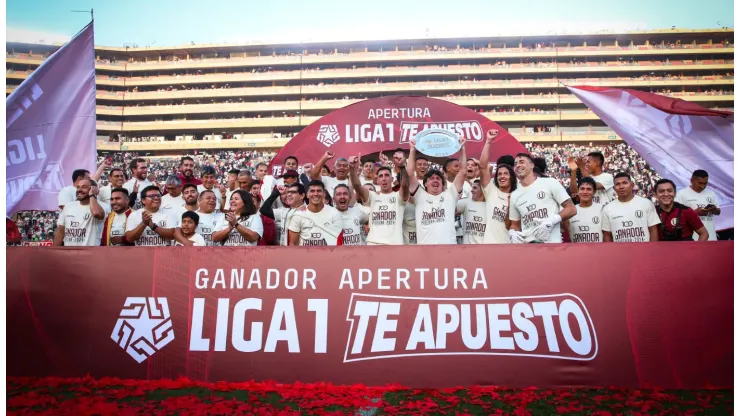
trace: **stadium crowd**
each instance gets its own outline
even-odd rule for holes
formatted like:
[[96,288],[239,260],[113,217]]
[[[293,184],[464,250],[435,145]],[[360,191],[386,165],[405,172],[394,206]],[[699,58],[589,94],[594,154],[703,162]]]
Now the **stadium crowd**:
[[[339,228],[346,244],[382,244],[393,239],[387,235],[389,220],[372,220],[373,196],[383,197],[398,192],[398,199],[413,201],[419,196],[401,197],[404,187],[425,181],[418,192],[437,192],[435,179],[444,179],[441,187],[447,192],[457,185],[449,161],[442,166],[436,165],[419,156],[423,168],[417,164],[403,180],[405,154],[394,153],[393,158],[361,164],[356,160],[337,157],[335,166],[328,163],[335,155],[330,155],[319,161],[302,165],[293,160],[284,160],[286,175],[276,178],[268,174],[267,166],[275,155],[273,151],[199,151],[184,158],[177,156],[143,158],[137,153],[121,152],[99,155],[100,168],[89,181],[90,173],[78,174],[74,181],[79,186],[65,188],[60,196],[60,208],[86,196],[80,193],[79,180],[85,192],[97,192],[96,198],[105,209],[95,213],[99,217],[104,215],[108,238],[102,230],[104,244],[114,245],[122,243],[121,238],[112,244],[110,234],[111,218],[134,218],[142,227],[131,238],[138,244],[168,245],[172,243],[188,245],[193,231],[205,238],[203,244],[214,245],[218,242],[227,245],[322,244],[327,242],[325,230],[322,238],[313,242],[299,229],[294,235],[284,228],[285,216],[305,213],[307,206],[326,204],[337,208],[325,223],[343,222],[343,215],[349,215],[358,227],[346,226]],[[574,208],[558,222],[551,213],[532,221],[525,219],[517,227],[510,225],[515,216],[498,215],[507,225],[498,224],[498,240],[491,240],[485,229],[497,228],[489,212],[484,223],[474,224],[465,221],[470,212],[486,209],[501,212],[508,212],[508,198],[514,197],[515,183],[528,183],[532,178],[520,178],[518,169],[529,162],[533,163],[537,184],[546,183],[556,202],[564,194],[569,201],[583,203],[583,198],[610,201],[618,197],[615,182],[621,174],[630,180],[630,196],[633,190],[643,205],[653,207],[662,203],[660,186],[668,186],[633,149],[623,143],[600,145],[551,144],[525,143],[525,147],[535,159],[521,156],[495,161],[468,159],[478,167],[464,166],[460,195],[461,204],[454,207],[454,233],[458,243],[505,242],[547,242],[551,237],[544,237],[544,231],[530,224],[537,224],[557,230],[567,242],[571,237],[569,223],[581,208]],[[23,241],[30,242],[54,240],[58,244],[70,245],[77,241],[87,244],[100,243],[100,237],[78,237],[82,230],[54,236],[64,220],[58,221],[58,212],[21,212],[15,218]],[[418,233],[409,231],[415,221],[412,203],[396,207],[404,229],[404,241],[412,244]],[[655,223],[621,238],[614,234],[616,241],[647,241],[667,235],[663,227],[658,231]],[[717,238],[712,226],[709,231],[697,225],[697,215],[684,214],[684,221],[692,220],[692,226],[679,231],[700,238]],[[498,176],[505,168],[497,164],[509,165],[508,174],[512,178],[503,206],[490,208],[486,201],[503,201]],[[295,200],[295,205],[289,202],[286,185],[301,184],[300,192],[306,199]],[[718,213],[693,204],[706,224]],[[382,183],[382,166],[388,166],[392,184]],[[126,188],[125,201],[113,202],[112,196],[121,195],[113,189]],[[597,237],[575,237],[577,241],[604,241],[600,231]],[[427,232],[418,243],[440,243],[436,237],[430,237]],[[605,168],[603,173],[585,174],[595,165]],[[160,197],[161,210],[152,209],[151,200]],[[591,196],[581,194],[584,183],[592,188]],[[296,224],[313,224],[315,219],[306,214],[304,220]],[[259,233],[246,226],[255,222],[260,219]],[[151,228],[168,228],[164,237]],[[439,225],[438,219],[429,218],[432,230]],[[493,188],[484,188],[489,181],[499,189],[494,195]],[[356,173],[360,179],[359,188],[351,181]],[[600,175],[607,178],[601,187],[596,186]],[[708,189],[704,191],[713,202],[717,197]],[[199,227],[198,219],[185,211],[198,213],[202,219]],[[160,214],[142,217],[147,209]],[[203,220],[210,221],[212,229],[204,229]],[[695,180],[708,180],[700,171]],[[423,219],[415,228],[427,229]],[[235,203],[239,213],[241,217],[233,215]],[[371,235],[373,228],[384,231]],[[451,218],[443,218],[442,222],[447,225]],[[680,200],[691,206],[685,196]],[[226,234],[213,231],[229,229]],[[516,234],[502,237],[508,231]],[[597,180],[590,184],[588,176]],[[181,221],[191,225],[183,228]],[[488,164],[492,169],[480,169]],[[650,216],[652,221],[660,216]]]

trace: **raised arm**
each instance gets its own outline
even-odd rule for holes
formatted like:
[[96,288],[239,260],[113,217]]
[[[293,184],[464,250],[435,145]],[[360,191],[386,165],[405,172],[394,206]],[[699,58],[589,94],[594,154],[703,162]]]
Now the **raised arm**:
[[327,151],[317,163],[313,168],[310,173],[310,179],[315,180],[321,180],[321,170],[322,168],[328,160],[333,159],[335,155],[334,152]]
[[90,188],[90,199],[89,197],[91,215],[95,218],[99,220],[105,220],[105,211],[103,207],[97,202],[98,189],[95,185]]
[[108,160],[109,159],[104,159],[103,161],[98,167],[96,171],[91,178],[97,182],[100,178],[105,170],[111,166],[111,165]]
[[409,183],[410,178],[406,169],[402,169],[400,173],[401,177],[400,192],[400,196],[401,200],[405,203],[409,200],[410,196]]
[[409,143],[409,155],[407,159],[405,169],[408,177],[409,187],[409,194],[414,195],[418,189],[419,185],[419,181],[414,172],[416,152],[415,144],[415,140],[411,139]]
[[275,201],[279,197],[284,193],[286,188],[282,186],[278,187],[275,187],[272,192],[270,196],[264,201],[261,207],[259,212],[264,216],[270,218],[274,220],[275,219],[273,210],[272,206]]
[[463,190],[463,186],[465,182],[466,169],[465,168],[467,160],[466,154],[465,143],[465,139],[461,134],[458,140],[461,146],[460,155],[460,163],[462,167],[455,178],[453,182],[457,192],[459,195]]
[[481,189],[485,188],[489,184],[491,180],[491,174],[488,168],[490,155],[489,157],[491,143],[494,141],[498,134],[498,130],[492,129],[487,132],[486,141],[483,147],[480,157],[481,173],[480,182]]
[[369,200],[369,191],[363,187],[359,178],[357,171],[359,164],[360,158],[357,156],[353,156],[349,158],[350,172],[350,182],[361,203]]
[[578,166],[573,157],[569,155],[568,160],[568,164],[570,171],[570,182],[569,191],[572,197],[578,194],[577,173]]

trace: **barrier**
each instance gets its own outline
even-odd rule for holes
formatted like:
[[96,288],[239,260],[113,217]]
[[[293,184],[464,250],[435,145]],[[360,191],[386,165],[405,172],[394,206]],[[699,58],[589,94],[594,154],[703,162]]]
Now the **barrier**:
[[410,386],[435,387],[478,384],[520,387],[605,386],[687,388],[733,385],[733,242],[626,244],[292,248],[9,248],[7,252],[7,376],[108,376],[145,379],[188,377],[198,380],[266,380],[378,385],[395,382]]
[[37,247],[41,246],[45,247],[49,247],[53,246],[53,241],[49,240],[44,240],[40,241],[26,241],[22,242],[21,246],[28,246],[32,247],[37,246]]

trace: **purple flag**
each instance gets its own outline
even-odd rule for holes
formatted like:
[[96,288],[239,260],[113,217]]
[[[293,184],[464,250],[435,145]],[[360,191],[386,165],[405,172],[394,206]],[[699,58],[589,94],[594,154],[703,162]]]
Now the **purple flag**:
[[72,184],[72,174],[75,169],[86,169],[93,173],[96,163],[95,74],[95,61],[93,23],[91,23],[54,53],[19,86],[6,100],[6,215],[23,210],[58,210],[58,194],[63,187]]
[[646,92],[627,89],[580,86],[568,88],[610,127],[663,177],[672,180],[680,190],[689,186],[692,172],[703,168],[709,175],[709,187],[718,196],[721,215],[714,218],[716,230],[734,228],[734,142],[734,112],[707,109],[697,104]]

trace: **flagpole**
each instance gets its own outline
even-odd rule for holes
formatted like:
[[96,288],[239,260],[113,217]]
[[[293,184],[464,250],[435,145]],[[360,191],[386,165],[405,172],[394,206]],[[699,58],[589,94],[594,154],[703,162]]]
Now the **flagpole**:
[[90,13],[91,17],[91,21],[94,21],[94,9],[91,8],[89,11],[85,10],[73,10],[70,12],[81,13]]

